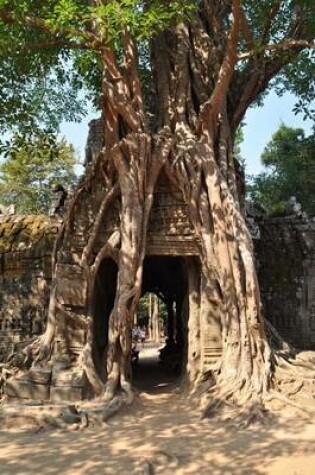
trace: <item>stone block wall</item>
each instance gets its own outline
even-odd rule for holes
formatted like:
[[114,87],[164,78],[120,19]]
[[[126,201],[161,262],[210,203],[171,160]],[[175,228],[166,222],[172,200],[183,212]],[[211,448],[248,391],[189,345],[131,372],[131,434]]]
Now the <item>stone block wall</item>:
[[281,335],[296,347],[315,348],[315,221],[302,217],[289,216],[278,218],[266,218],[260,222],[260,239],[255,239],[255,247],[258,264],[258,272],[261,292],[265,315],[278,330]]
[[22,341],[26,341],[42,333],[46,323],[51,275],[51,259],[53,244],[61,221],[56,217],[51,218],[44,216],[14,216],[0,216],[0,361],[4,360],[9,353]]

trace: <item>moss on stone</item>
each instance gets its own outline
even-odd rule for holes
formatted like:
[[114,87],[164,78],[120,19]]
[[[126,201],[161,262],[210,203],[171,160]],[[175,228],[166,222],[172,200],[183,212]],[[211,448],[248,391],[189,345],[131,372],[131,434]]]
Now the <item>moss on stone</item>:
[[57,218],[53,218],[43,215],[29,215],[27,216],[17,215],[0,218],[0,254],[6,254],[6,262],[15,259],[14,254],[19,253],[19,259],[29,259],[51,254],[53,243],[60,225],[60,220]]

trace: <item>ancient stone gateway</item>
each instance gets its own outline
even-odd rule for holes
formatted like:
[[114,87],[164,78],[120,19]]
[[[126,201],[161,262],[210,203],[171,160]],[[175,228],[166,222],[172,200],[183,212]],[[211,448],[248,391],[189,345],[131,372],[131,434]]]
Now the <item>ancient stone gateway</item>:
[[[9,381],[7,392],[10,396],[59,400],[76,400],[91,396],[92,392],[85,373],[79,363],[87,337],[87,315],[92,316],[94,329],[93,354],[94,364],[101,378],[106,379],[106,366],[105,359],[108,340],[108,319],[114,304],[117,275],[117,267],[114,259],[107,257],[100,262],[92,291],[88,287],[87,278],[79,257],[87,244],[95,213],[100,205],[101,185],[91,180],[91,187],[82,190],[83,197],[72,211],[74,215],[71,230],[63,231],[69,234],[58,251],[58,241],[57,242],[58,261],[52,283],[55,287],[57,307],[56,314],[57,321],[55,343],[50,364],[40,368],[34,368],[24,375],[22,380]],[[162,173],[159,178],[150,217],[143,276],[142,293],[150,292],[162,295],[170,308],[175,309],[174,328],[169,327],[169,332],[176,332],[178,344],[183,352],[183,377],[189,381],[208,368],[221,355],[221,330],[219,321],[214,321],[210,315],[210,304],[207,300],[199,257],[199,241],[190,223],[187,206],[180,191],[176,190]],[[104,246],[105,242],[119,224],[119,217],[114,203],[101,226],[99,242],[95,244],[96,252]]]
[[[142,293],[150,292],[163,294],[164,298],[171,304],[175,304],[175,321],[177,336],[184,348],[184,374],[200,372],[220,356],[221,342],[220,322],[209,320],[207,313],[208,304],[203,289],[203,280],[199,261],[198,240],[190,224],[187,207],[180,192],[172,187],[163,174],[159,180],[150,217],[146,254],[144,262]],[[57,366],[73,362],[80,354],[86,338],[86,333],[84,317],[87,311],[88,289],[84,273],[79,266],[72,262],[58,264],[56,273],[57,285],[56,297],[60,305],[58,312],[58,332],[56,354]],[[108,321],[114,302],[116,288],[117,268],[113,259],[107,258],[100,263],[90,304],[93,317],[95,338],[93,355],[100,374],[105,371],[104,354],[107,345]],[[71,254],[82,252],[82,235],[79,230],[86,228],[86,214],[82,216],[82,222],[75,227],[78,232],[70,237]],[[68,391],[64,379],[59,386],[57,378],[66,375],[66,371],[57,371],[58,375],[55,379],[53,370],[51,393],[52,398],[67,397]],[[113,231],[118,222],[113,205],[111,218],[102,224],[104,242]],[[77,397],[84,397],[83,387],[81,395],[77,390]],[[104,243],[100,241],[97,247],[101,248]]]

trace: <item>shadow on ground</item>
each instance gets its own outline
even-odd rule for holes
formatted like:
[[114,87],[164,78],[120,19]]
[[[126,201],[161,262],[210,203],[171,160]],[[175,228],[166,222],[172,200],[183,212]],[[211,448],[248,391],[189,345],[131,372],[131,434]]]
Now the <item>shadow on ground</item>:
[[315,425],[301,418],[278,418],[267,426],[258,426],[242,431],[233,431],[229,426],[220,424],[215,420],[201,420],[196,408],[192,408],[188,399],[174,391],[177,386],[177,381],[159,370],[155,360],[147,361],[144,352],[137,368],[136,383],[139,393],[138,401],[130,411],[111,420],[106,426],[91,428],[76,432],[49,431],[5,432],[0,433],[0,475],[32,475],[36,474],[53,475],[60,474],[65,475],[142,474],[151,473],[167,475],[309,475],[314,474],[315,458]]
[[163,344],[159,345],[152,343],[146,343],[144,347],[139,346],[139,362],[133,366],[133,383],[136,390],[146,392],[150,394],[158,394],[163,393],[166,391],[173,391],[180,383],[180,376],[173,370],[169,369],[161,364],[159,360],[159,349],[163,347]]

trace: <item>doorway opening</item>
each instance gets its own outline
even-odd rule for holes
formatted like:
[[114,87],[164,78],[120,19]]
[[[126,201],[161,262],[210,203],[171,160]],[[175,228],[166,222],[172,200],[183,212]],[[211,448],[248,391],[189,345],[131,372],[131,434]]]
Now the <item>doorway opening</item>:
[[[145,258],[143,273],[142,297],[139,303],[138,310],[134,323],[134,333],[138,340],[137,347],[139,351],[139,359],[133,366],[133,382],[136,387],[150,391],[159,391],[172,384],[176,383],[183,373],[187,357],[188,294],[187,290],[186,259],[181,256],[172,256],[150,255]],[[144,344],[136,333],[138,329],[140,335],[144,329],[146,337]]]
[[95,366],[100,377],[105,381],[107,376],[106,371],[106,351],[108,343],[108,327],[110,314],[114,305],[117,283],[118,267],[112,258],[106,258],[101,263],[95,280],[94,293],[92,304],[92,313],[94,317],[94,330],[93,357]]
[[[153,390],[167,382],[176,382],[183,376],[187,362],[188,342],[188,318],[189,314],[188,289],[188,268],[190,268],[193,257],[183,256],[150,255],[145,257],[143,272],[142,295],[134,322],[134,326],[146,329],[143,347],[139,340],[139,360],[137,365],[133,365],[133,384],[142,389],[144,385],[148,391]],[[101,378],[106,380],[106,350],[108,343],[108,327],[109,317],[114,305],[116,290],[118,269],[116,264],[111,258],[106,258],[100,265],[95,283],[92,311],[94,316],[94,333],[93,356],[96,368]]]

